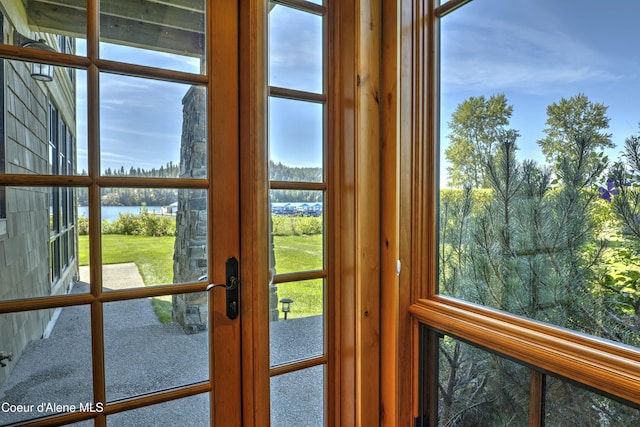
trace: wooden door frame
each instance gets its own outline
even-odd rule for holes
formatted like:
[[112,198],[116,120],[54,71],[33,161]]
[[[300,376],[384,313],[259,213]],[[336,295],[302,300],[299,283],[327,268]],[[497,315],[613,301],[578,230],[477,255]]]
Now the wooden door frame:
[[[328,50],[328,78],[331,82],[328,92],[327,113],[328,127],[327,180],[329,188],[326,203],[330,211],[327,219],[328,279],[326,314],[328,318],[326,425],[378,425],[381,419],[380,390],[380,245],[381,168],[380,159],[380,105],[383,99],[380,88],[382,0],[334,0],[327,2],[328,35],[325,40]],[[267,90],[266,63],[268,2],[261,0],[240,1],[240,69],[241,247],[243,283],[242,300],[242,376],[243,426],[269,425],[269,364],[268,307],[268,203]]]

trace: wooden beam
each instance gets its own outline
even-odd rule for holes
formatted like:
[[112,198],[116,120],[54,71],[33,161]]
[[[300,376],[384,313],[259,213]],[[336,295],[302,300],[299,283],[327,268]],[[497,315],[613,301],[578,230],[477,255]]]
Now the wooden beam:
[[[195,24],[190,27],[204,29],[204,15],[193,15],[189,12],[182,16],[182,23],[173,22],[168,26],[161,23],[146,22],[136,19],[128,19],[117,16],[102,14],[100,19],[101,41],[173,53],[199,57],[203,55],[205,43],[202,30],[198,31],[188,30],[186,21],[187,15],[192,16]],[[64,7],[46,2],[31,0],[29,4],[29,24],[34,30],[69,35],[77,37],[86,38],[86,11],[75,7]],[[71,5],[78,0],[57,0],[66,2]],[[176,13],[165,8],[166,13]]]
[[[205,0],[135,0],[137,2],[150,3],[149,7],[156,7],[153,4],[166,6],[196,12],[204,13],[205,9]],[[61,6],[78,8],[84,10],[86,7],[86,0],[37,0],[38,2]],[[120,3],[127,4],[130,2],[133,4],[134,0],[109,0],[109,2],[103,0],[103,4],[112,3]]]
[[205,13],[173,7],[160,4],[152,4],[144,0],[113,0],[108,3],[101,5],[101,15],[111,16],[174,28],[200,33],[204,33],[205,27]]

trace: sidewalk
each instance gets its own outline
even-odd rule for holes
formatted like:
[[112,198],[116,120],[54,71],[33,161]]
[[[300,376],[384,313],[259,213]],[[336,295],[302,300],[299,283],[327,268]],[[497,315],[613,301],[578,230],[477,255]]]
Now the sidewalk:
[[[156,317],[150,298],[104,304],[105,363],[107,402],[207,380],[209,376],[208,367],[208,333],[187,335],[176,323],[161,324]],[[76,409],[93,401],[91,355],[90,308],[85,306],[63,308],[49,338],[31,342],[24,351],[9,379],[0,390],[0,401],[16,405],[33,405],[33,411],[23,412],[0,411],[0,426],[54,413],[51,407],[38,408],[38,404],[74,405]],[[272,426],[321,426],[323,401],[322,388],[324,368],[318,367],[273,378],[271,382],[272,392]],[[109,426],[128,426],[137,427],[167,425],[199,427],[209,425],[208,393],[108,417]],[[321,317],[272,322],[272,365],[322,353]],[[135,264],[105,265],[103,273],[105,287],[116,289],[144,285]],[[82,280],[74,286],[72,293],[84,293],[88,291],[87,270],[80,272]],[[74,425],[83,427],[93,425],[92,420]]]

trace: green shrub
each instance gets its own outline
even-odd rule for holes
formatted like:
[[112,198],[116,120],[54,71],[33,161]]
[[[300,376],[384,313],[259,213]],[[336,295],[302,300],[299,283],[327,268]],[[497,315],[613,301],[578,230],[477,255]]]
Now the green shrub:
[[296,227],[298,234],[311,235],[317,234],[321,234],[323,229],[323,221],[321,216],[317,217],[296,217],[295,220],[298,226]]
[[176,230],[175,217],[169,216],[162,216],[150,214],[143,210],[140,214],[126,213],[121,213],[116,221],[103,220],[101,226],[103,234],[114,234],[144,236],[175,236]]
[[322,216],[316,217],[277,215],[272,215],[272,233],[278,236],[301,235],[312,235],[321,234],[323,230],[323,220]]
[[89,222],[87,217],[81,216],[77,218],[77,221],[76,226],[78,234],[79,235],[88,235],[88,228]]

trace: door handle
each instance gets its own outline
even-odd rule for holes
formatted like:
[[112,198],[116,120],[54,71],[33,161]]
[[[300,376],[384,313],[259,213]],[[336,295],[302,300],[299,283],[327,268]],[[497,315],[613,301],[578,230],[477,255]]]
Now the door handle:
[[238,317],[239,311],[239,290],[240,284],[238,262],[235,257],[230,257],[226,262],[226,284],[209,284],[206,289],[208,291],[216,287],[225,287],[226,291],[226,313],[228,318],[232,320]]

